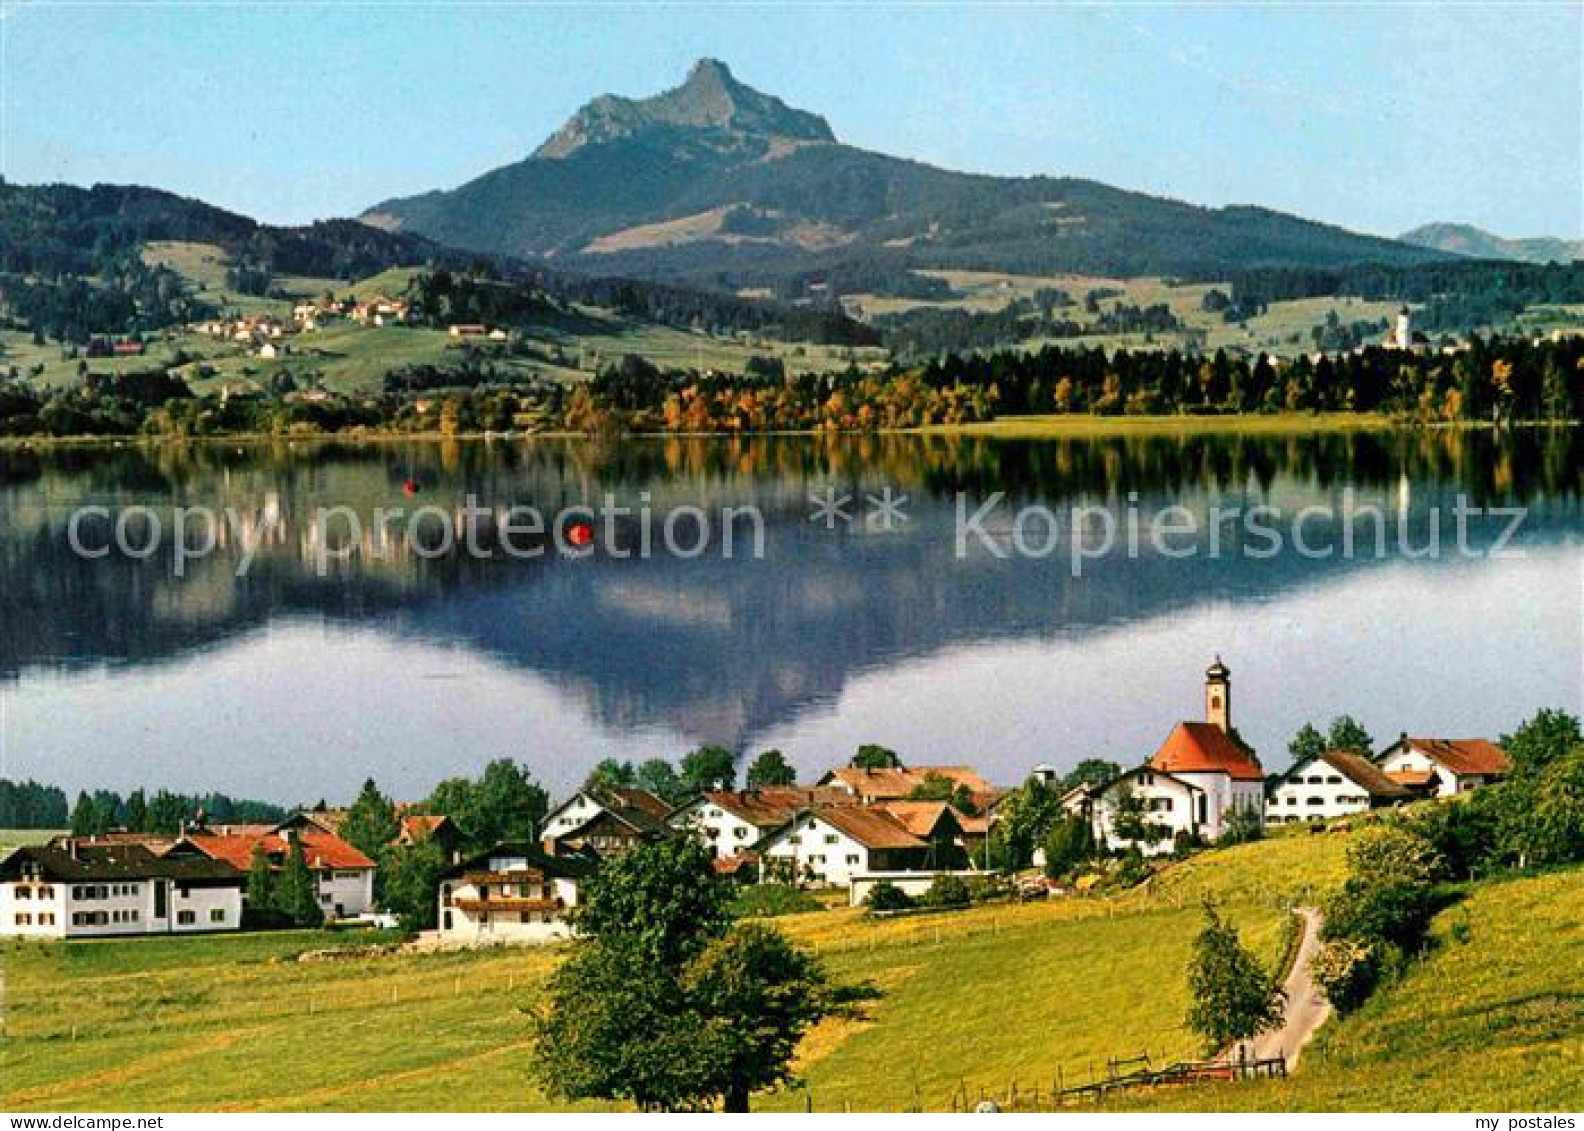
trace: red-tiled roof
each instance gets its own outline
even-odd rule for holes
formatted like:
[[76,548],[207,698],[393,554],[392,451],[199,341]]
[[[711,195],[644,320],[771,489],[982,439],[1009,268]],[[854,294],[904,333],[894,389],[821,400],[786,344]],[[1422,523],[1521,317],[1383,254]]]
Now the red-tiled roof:
[[877,808],[850,806],[818,807],[811,811],[814,816],[868,848],[919,848],[925,846],[925,842],[908,831],[900,821]]
[[1406,797],[1410,792],[1405,786],[1383,772],[1365,756],[1352,751],[1336,750],[1321,754],[1319,758],[1373,796],[1392,797]]
[[712,862],[713,868],[716,873],[725,876],[733,876],[746,866],[759,864],[759,857],[757,853],[750,851],[745,851],[729,857],[715,857]]
[[[205,831],[196,831],[188,835],[187,842],[214,859],[223,860],[244,871],[250,867],[255,844],[261,844],[266,855],[272,859],[284,860],[291,850],[286,837],[273,831],[260,835],[228,835]],[[327,832],[304,831],[292,834],[302,841],[305,858],[311,869],[359,869],[374,868],[374,862],[344,840]]]
[[1420,737],[1405,737],[1402,741],[1410,748],[1424,755],[1458,775],[1505,775],[1511,771],[1511,759],[1501,747],[1485,739],[1444,739]]
[[409,843],[416,840],[432,836],[437,830],[452,823],[450,817],[444,814],[411,814],[400,817],[400,839]]
[[953,822],[960,831],[961,819],[951,805],[941,801],[882,801],[869,807],[887,814],[896,820],[912,835],[925,839],[930,838],[939,824],[944,820]]
[[1433,784],[1436,780],[1436,774],[1435,770],[1408,770],[1386,771],[1386,777],[1395,783],[1410,789],[1420,788]]
[[856,799],[844,791],[829,787],[806,789],[791,787],[771,787],[760,790],[740,791],[709,791],[702,796],[705,800],[759,828],[770,829],[784,825],[800,810],[816,805],[848,805],[856,803]]
[[972,794],[992,793],[994,788],[969,766],[925,766],[923,767],[871,769],[846,767],[830,771],[821,782],[838,782],[859,796],[877,799],[904,799],[933,776],[946,778],[959,786],[965,786]]
[[1196,773],[1225,773],[1237,780],[1263,781],[1265,774],[1259,763],[1215,724],[1183,721],[1177,725],[1148,764],[1154,769],[1173,774]]
[[[617,787],[600,790],[595,793],[596,800],[608,801],[612,797],[628,808],[636,809],[659,821],[663,821],[675,811],[674,807],[658,796],[646,790],[626,787]],[[599,794],[605,794],[610,796],[602,799]]]

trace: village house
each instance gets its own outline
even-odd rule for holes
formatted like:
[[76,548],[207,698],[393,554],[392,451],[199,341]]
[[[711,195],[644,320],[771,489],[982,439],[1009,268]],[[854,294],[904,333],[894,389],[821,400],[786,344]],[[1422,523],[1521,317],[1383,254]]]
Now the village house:
[[901,800],[912,797],[916,791],[944,778],[974,797],[978,808],[983,808],[1000,794],[969,766],[895,767],[872,769],[849,766],[827,772],[819,781],[820,786],[843,790],[861,803],[867,804],[878,801]]
[[410,311],[409,304],[404,301],[384,296],[376,296],[354,305],[352,309],[352,316],[355,321],[365,325],[384,326],[404,323],[408,318]]
[[719,859],[729,859],[750,850],[767,836],[785,827],[802,810],[817,804],[857,804],[847,791],[825,787],[767,787],[762,789],[738,792],[720,791],[706,792],[675,811],[666,822],[674,829],[693,832],[711,845]]
[[671,835],[673,831],[667,823],[675,809],[667,801],[643,789],[610,787],[582,790],[546,814],[541,826],[541,837],[554,852],[591,850],[601,855],[619,854],[638,841]]
[[916,873],[932,874],[963,869],[970,863],[962,844],[963,834],[954,809],[943,802],[917,802],[917,809],[854,805],[817,805],[800,812],[790,823],[761,842],[757,848],[765,878],[819,886],[848,886],[863,877]]
[[567,912],[579,904],[580,883],[593,871],[594,863],[587,859],[553,854],[531,843],[504,843],[456,865],[442,875],[438,896],[438,932],[441,942],[455,944],[550,942],[570,936]]
[[47,844],[19,847],[0,862],[0,935],[41,938],[80,938],[238,930],[241,924],[245,874],[233,866],[177,844],[160,850],[138,841],[61,838]]
[[314,876],[316,894],[326,919],[351,919],[374,912],[373,881],[376,863],[340,837],[328,831],[306,813],[299,813],[277,825],[200,826],[189,830],[182,840],[211,858],[225,862],[245,873],[251,866],[255,846],[260,846],[271,868],[277,871],[285,867],[294,841],[300,841],[308,867]]
[[[1114,851],[1135,843],[1145,855],[1169,852],[1179,836],[1214,841],[1224,834],[1235,812],[1242,811],[1262,822],[1265,805],[1265,774],[1255,754],[1237,737],[1232,722],[1230,670],[1218,658],[1205,673],[1205,722],[1180,722],[1148,762],[1098,787],[1085,802],[1098,840]],[[1126,813],[1124,798],[1143,798],[1147,812],[1147,825],[1159,835],[1141,840],[1121,835],[1129,830],[1118,830],[1118,818]]]
[[1266,805],[1266,823],[1275,824],[1324,820],[1402,803],[1412,798],[1413,794],[1407,787],[1391,779],[1365,755],[1354,751],[1334,750],[1300,759],[1269,787]]
[[457,338],[486,337],[490,329],[482,324],[451,324],[448,329],[449,335]]
[[1511,772],[1511,759],[1499,745],[1484,739],[1447,739],[1411,737],[1404,732],[1397,741],[1375,755],[1374,762],[1391,780],[1410,789],[1420,796],[1446,797],[1501,780]]

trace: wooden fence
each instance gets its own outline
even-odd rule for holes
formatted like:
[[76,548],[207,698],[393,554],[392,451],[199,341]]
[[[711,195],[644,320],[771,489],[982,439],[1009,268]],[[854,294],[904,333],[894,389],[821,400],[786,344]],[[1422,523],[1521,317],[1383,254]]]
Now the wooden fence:
[[954,1112],[993,1110],[1009,1112],[1056,1111],[1062,1107],[1101,1104],[1109,1098],[1128,1090],[1287,1076],[1286,1057],[1250,1058],[1241,1047],[1237,1056],[1210,1060],[1186,1060],[1168,1061],[1163,1057],[1152,1059],[1147,1052],[1135,1057],[1108,1059],[1103,1075],[1091,1070],[1087,1079],[1071,1081],[1059,1070],[1049,1083],[1009,1081],[1005,1091],[980,1087],[975,1094],[965,1082],[952,1092],[948,1109]]

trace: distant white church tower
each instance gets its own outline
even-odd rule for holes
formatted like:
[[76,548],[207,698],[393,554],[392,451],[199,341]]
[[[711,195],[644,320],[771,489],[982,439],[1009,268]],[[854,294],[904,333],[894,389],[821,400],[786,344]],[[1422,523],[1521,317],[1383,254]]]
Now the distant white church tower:
[[1399,349],[1411,349],[1413,344],[1411,320],[1411,312],[1405,303],[1400,309],[1396,317],[1396,325],[1392,345]]
[[1218,656],[1206,672],[1205,689],[1205,717],[1207,722],[1216,726],[1225,733],[1231,733],[1231,696],[1230,671]]

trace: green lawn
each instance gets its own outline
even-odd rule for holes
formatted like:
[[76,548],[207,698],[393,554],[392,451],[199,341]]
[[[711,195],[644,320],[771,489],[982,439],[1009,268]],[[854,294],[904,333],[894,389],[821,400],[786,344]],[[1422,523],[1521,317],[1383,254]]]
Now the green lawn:
[[16,829],[0,828],[0,857],[5,856],[18,847],[29,844],[41,844],[54,836],[63,834],[66,830]]
[[[527,1019],[559,954],[551,949],[392,955],[301,963],[303,950],[367,943],[375,936],[297,933],[11,946],[1,951],[8,997],[0,1055],[0,1106],[10,1110],[281,1109],[305,1110],[538,1109],[559,1107],[529,1079]],[[799,1066],[807,1087],[757,1098],[756,1106],[771,1110],[949,1108],[953,1092],[1023,1090],[1086,1078],[1110,1057],[1191,1055],[1196,1043],[1184,1027],[1184,970],[1204,894],[1214,895],[1259,954],[1277,961],[1286,905],[1317,898],[1344,876],[1345,833],[1287,836],[1195,857],[1120,898],[1064,899],[872,922],[848,907],[779,917],[775,923],[817,950],[837,979],[879,989],[859,1017],[826,1021],[805,1042]],[[1134,1095],[1130,1106],[1245,1109],[1576,1110],[1584,1082],[1584,877],[1578,872],[1490,883],[1439,917],[1433,953],[1356,1015],[1324,1028],[1298,1074],[1288,1080]]]
[[1135,1100],[1130,1106],[1184,1110],[1341,1110],[1577,1112],[1584,1103],[1584,871],[1574,870],[1538,877],[1505,880],[1480,886],[1466,901],[1442,913],[1434,926],[1431,952],[1398,983],[1382,989],[1356,1015],[1328,1024],[1305,1054],[1300,1072],[1288,1080],[1160,1093]]
[[[292,934],[10,946],[3,955],[9,998],[0,1063],[0,1107],[11,1109],[285,1108],[311,1110],[554,1107],[528,1079],[525,1008],[531,1008],[557,952],[541,949],[361,958],[306,964],[291,960],[300,951],[363,938]],[[942,1107],[965,1080],[971,1089],[1085,1073],[1089,1063],[1142,1050],[1188,1053],[1193,1043],[1182,1027],[1182,973],[1202,891],[1219,893],[1250,941],[1274,962],[1292,874],[1332,883],[1341,874],[1343,837],[1288,838],[1207,855],[1180,872],[1116,900],[1072,899],[872,922],[848,908],[779,917],[776,923],[815,948],[841,980],[874,983],[882,992],[862,1020],[829,1021],[811,1035],[802,1057],[813,1104],[823,1109],[912,1106]],[[804,1092],[761,1097],[760,1107],[801,1107]]]

